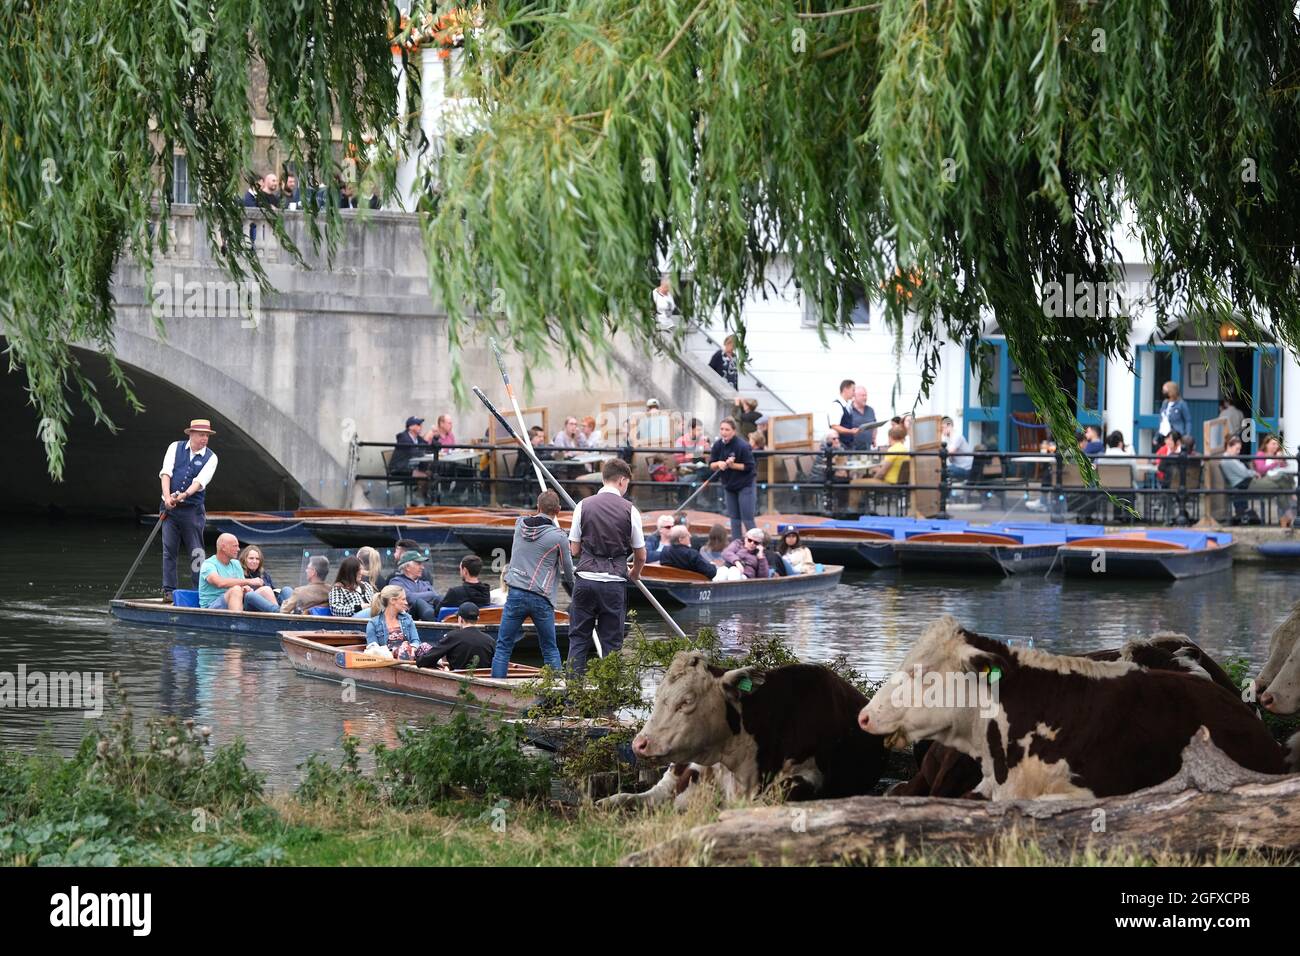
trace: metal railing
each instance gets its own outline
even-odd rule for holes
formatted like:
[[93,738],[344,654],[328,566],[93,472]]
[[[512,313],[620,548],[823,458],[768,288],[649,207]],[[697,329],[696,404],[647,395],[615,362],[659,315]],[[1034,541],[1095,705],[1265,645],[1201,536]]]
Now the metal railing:
[[[1088,483],[1061,452],[965,451],[957,457],[971,460],[972,468],[955,475],[946,443],[934,450],[898,452],[821,448],[754,451],[761,511],[851,518],[884,507],[888,513],[910,514],[923,494],[927,517],[951,518],[950,508],[979,504],[1011,515],[1022,506],[1056,521],[1110,514],[1112,520],[1187,525],[1209,506],[1228,520],[1259,505],[1266,513],[1249,523],[1269,522],[1276,504],[1278,513],[1297,512],[1296,456],[1278,456],[1291,480],[1288,486],[1234,488],[1219,480],[1208,488],[1204,479],[1226,459],[1252,464],[1256,456],[1195,455],[1158,457],[1150,454],[1102,455],[1092,459],[1094,466],[1117,465],[1144,466],[1129,487]],[[430,504],[531,505],[539,487],[530,468],[510,475],[498,474],[498,455],[519,454],[516,443],[419,446],[413,456],[430,458],[414,473],[354,474],[373,503],[378,489],[387,492],[386,505],[392,505],[392,488],[409,504],[411,492],[419,492]],[[617,456],[633,466],[632,496],[643,510],[675,508],[709,476],[707,452],[675,446],[604,446],[581,449],[544,445],[534,447],[567,491],[577,500],[599,489],[598,463],[567,463],[561,454]],[[877,458],[876,469],[892,453],[906,458],[909,480],[891,483],[879,478],[853,478],[853,473],[870,476],[864,457]],[[726,508],[719,481],[693,501],[694,510],[723,512]],[[636,477],[646,459],[660,459],[676,476],[670,481]],[[916,481],[919,464],[938,459],[932,481]],[[476,458],[442,461],[442,453],[454,450],[474,450]],[[775,477],[779,463],[794,460],[793,479]],[[355,447],[396,450],[394,442],[357,442]],[[685,455],[693,467],[683,473],[678,456]],[[1160,480],[1151,464],[1166,473]]]

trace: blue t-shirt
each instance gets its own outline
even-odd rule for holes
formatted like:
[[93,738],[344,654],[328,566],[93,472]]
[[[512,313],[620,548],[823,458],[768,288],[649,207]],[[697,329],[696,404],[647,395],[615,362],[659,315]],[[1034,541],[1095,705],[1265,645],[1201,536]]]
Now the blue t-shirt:
[[199,573],[200,582],[199,587],[200,607],[206,608],[218,597],[224,594],[229,589],[216,587],[208,582],[207,577],[214,572],[220,577],[227,578],[241,579],[247,577],[241,564],[237,558],[226,564],[220,563],[218,556],[214,554],[206,559],[201,566]]

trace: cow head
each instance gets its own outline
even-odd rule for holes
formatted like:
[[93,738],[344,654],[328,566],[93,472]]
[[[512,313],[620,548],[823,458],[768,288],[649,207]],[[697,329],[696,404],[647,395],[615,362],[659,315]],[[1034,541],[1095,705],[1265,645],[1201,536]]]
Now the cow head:
[[1014,662],[1005,645],[965,633],[955,619],[946,615],[926,630],[908,654],[901,667],[878,690],[859,716],[860,727],[870,733],[908,741],[931,739],[950,745],[972,738],[980,716],[993,717],[998,679]]
[[1260,704],[1270,711],[1280,714],[1293,714],[1300,708],[1300,613],[1300,605],[1275,630],[1270,641],[1270,656],[1255,683]]
[[763,682],[762,675],[751,667],[727,671],[709,665],[705,653],[687,650],[675,656],[657,690],[651,716],[633,742],[633,749],[639,758],[664,762],[711,764],[720,762],[723,751],[741,730],[740,709],[742,696]]

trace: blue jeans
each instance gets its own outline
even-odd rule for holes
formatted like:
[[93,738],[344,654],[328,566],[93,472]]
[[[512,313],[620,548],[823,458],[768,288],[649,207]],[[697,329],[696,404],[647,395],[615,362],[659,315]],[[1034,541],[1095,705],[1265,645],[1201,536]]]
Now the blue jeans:
[[556,640],[555,625],[555,610],[549,600],[540,594],[517,587],[511,587],[503,610],[492,663],[492,678],[503,678],[507,676],[510,659],[515,645],[521,637],[524,618],[530,618],[536,630],[543,658],[544,664],[558,671],[563,667]]
[[755,527],[756,485],[752,481],[740,491],[724,490],[726,512],[730,519],[732,540],[741,538],[746,530]]
[[[243,609],[247,611],[270,612],[276,612],[280,609],[278,605],[254,591],[250,591],[244,594]],[[229,588],[207,606],[211,609],[228,609],[227,598],[230,593]]]

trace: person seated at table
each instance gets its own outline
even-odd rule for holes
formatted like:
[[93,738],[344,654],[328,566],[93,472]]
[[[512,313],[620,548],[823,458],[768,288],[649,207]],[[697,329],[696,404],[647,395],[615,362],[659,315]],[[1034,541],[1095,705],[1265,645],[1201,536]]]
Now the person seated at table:
[[585,416],[582,421],[582,430],[585,442],[584,448],[599,448],[603,440],[603,432],[597,428],[597,420],[592,416]]
[[[1235,490],[1247,490],[1256,476],[1254,469],[1238,457],[1244,455],[1241,438],[1234,435],[1228,439],[1223,453],[1225,457],[1218,462],[1226,487]],[[1260,524],[1261,520],[1257,512],[1251,507],[1248,499],[1240,497],[1231,497],[1232,517],[1231,524]]]
[[658,399],[652,398],[647,400],[644,412],[631,415],[627,423],[627,432],[630,444],[635,447],[640,446],[662,447],[669,444],[673,417],[662,411]]
[[1170,485],[1170,477],[1163,468],[1167,465],[1160,460],[1171,456],[1177,456],[1181,434],[1177,431],[1171,431],[1164,436],[1164,442],[1157,451],[1155,460],[1158,467],[1155,474],[1157,485],[1167,489]]
[[376,647],[384,648],[390,656],[399,660],[413,661],[431,649],[420,637],[409,609],[407,592],[400,585],[388,585],[378,592],[371,604],[371,616],[366,627],[367,652]]
[[461,670],[490,667],[495,653],[496,644],[492,637],[477,627],[480,614],[480,606],[472,601],[459,604],[455,622],[459,626],[445,635],[426,652],[419,655],[416,659],[417,666],[423,668],[439,668],[445,670]]
[[656,520],[656,534],[646,537],[645,542],[647,553],[646,558],[647,564],[657,561],[658,552],[670,543],[670,532],[674,525],[674,517],[670,514],[660,514]]
[[444,447],[458,444],[453,429],[453,417],[447,414],[438,415],[436,423],[436,430],[430,435],[430,445],[434,444]]
[[355,556],[349,556],[341,562],[336,573],[335,582],[329,592],[329,605],[332,617],[368,617],[376,590],[369,582],[362,579],[362,562]]
[[[538,459],[544,461],[554,459],[554,452],[541,450],[546,444],[546,434],[540,426],[532,426],[529,430],[529,441]],[[528,455],[521,450],[517,456],[512,474],[513,478],[534,478],[534,471],[532,462]]]
[[551,443],[554,446],[570,450],[556,453],[559,458],[573,457],[578,451],[587,447],[587,440],[580,427],[578,419],[574,416],[569,416],[565,421],[561,430],[556,433]]
[[746,578],[755,578],[764,579],[770,576],[770,570],[764,550],[765,533],[759,528],[750,528],[743,537],[731,542],[723,553],[723,561],[726,566],[740,569]]
[[[410,476],[415,478],[424,479],[428,477],[428,471],[422,466],[413,465],[411,459],[428,453],[430,445],[428,439],[432,431],[422,431],[421,427],[425,420],[416,416],[407,417],[405,430],[395,435],[395,446],[389,462],[388,471],[393,476]],[[427,481],[421,481],[416,484],[422,495],[427,488]]]
[[239,544],[234,534],[224,533],[217,537],[216,552],[203,561],[199,571],[199,600],[201,608],[240,611],[274,612],[279,610],[279,604],[270,588],[266,587],[261,577],[248,577],[238,560]]
[[274,596],[277,604],[283,605],[293,593],[293,587],[277,588],[268,569],[266,568],[262,551],[258,546],[250,544],[244,547],[238,556],[239,563],[249,577],[260,577],[265,587],[269,588]]
[[463,556],[457,568],[462,584],[451,587],[438,604],[439,611],[446,607],[458,608],[467,603],[472,603],[479,607],[486,607],[492,604],[490,586],[480,581],[483,564],[482,559],[476,555],[471,554]]
[[669,529],[669,543],[658,551],[658,563],[662,566],[697,572],[712,580],[716,575],[718,568],[713,562],[705,558],[700,551],[691,546],[691,535],[687,526],[677,525]]
[[906,440],[908,435],[906,426],[901,423],[890,427],[888,434],[890,442],[885,456],[880,465],[873,469],[867,481],[873,481],[889,484],[899,484],[903,465],[908,461]]
[[[1252,463],[1255,474],[1250,486],[1251,490],[1282,490],[1293,491],[1296,485],[1296,477],[1293,460],[1282,458],[1282,441],[1275,435],[1268,435],[1259,444],[1259,449]],[[1277,496],[1276,502],[1282,527],[1291,527],[1295,512],[1295,498],[1292,493]]]
[[1081,445],[1082,452],[1090,458],[1094,458],[1103,454],[1105,449],[1105,445],[1101,438],[1100,426],[1089,425],[1084,428],[1083,441]]
[[436,621],[437,617],[436,609],[440,601],[440,596],[426,581],[424,565],[427,559],[424,555],[417,551],[404,551],[400,557],[397,572],[389,581],[389,585],[400,586],[406,594],[410,612],[417,621]]
[[[1115,456],[1126,456],[1130,454],[1125,443],[1122,433],[1117,430],[1110,432],[1106,439],[1106,447],[1102,457]],[[1116,462],[1116,464],[1129,464],[1131,475],[1135,483],[1137,478],[1137,462],[1130,457],[1127,461]]]
[[[842,443],[837,432],[829,432],[823,442],[819,452],[814,459],[811,471],[810,481],[815,484],[823,484],[826,480],[827,462],[828,458],[827,451],[838,452],[842,450]],[[849,482],[849,476],[847,472],[832,465],[830,480],[834,482]],[[844,458],[840,456],[832,456],[832,462],[843,462]]]
[[799,532],[796,528],[787,528],[783,534],[779,548],[780,555],[789,563],[795,574],[802,574],[813,573],[816,568],[816,563],[809,548],[802,544]]
[[280,609],[282,613],[305,613],[315,607],[323,607],[328,605],[329,586],[327,582],[330,566],[329,560],[324,555],[315,555],[309,559],[305,570],[306,584],[294,588],[290,596],[285,600]]
[[954,420],[950,417],[946,416],[941,419],[942,439],[946,444],[948,473],[951,479],[961,481],[970,477],[974,459],[969,453],[973,450],[970,443],[961,432],[956,431]]
[[685,449],[673,456],[683,476],[691,475],[691,469],[683,467],[695,462],[694,478],[706,478],[709,470],[707,465],[708,455],[713,444],[703,432],[702,422],[697,418],[691,418],[686,432],[674,442],[674,447]]
[[725,564],[724,554],[729,543],[729,533],[726,525],[719,523],[714,523],[710,529],[705,546],[700,550],[701,556],[716,566]]

